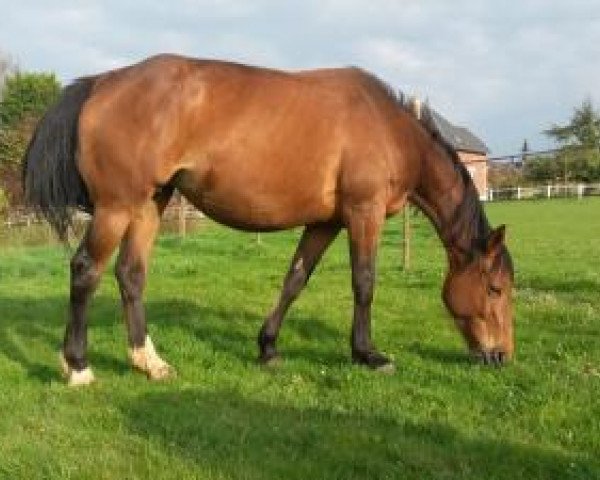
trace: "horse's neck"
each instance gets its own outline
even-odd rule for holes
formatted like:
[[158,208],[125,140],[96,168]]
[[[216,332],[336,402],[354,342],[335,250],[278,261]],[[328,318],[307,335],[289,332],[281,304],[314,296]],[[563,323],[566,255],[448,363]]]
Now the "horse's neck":
[[[465,197],[475,195],[475,190],[469,179],[465,179],[448,152],[437,146],[428,150],[422,157],[421,177],[417,187],[411,196],[412,201],[429,217],[448,253],[450,261],[462,263],[471,253],[482,232],[488,226],[485,218],[474,218],[463,210]],[[478,198],[468,198],[473,202],[479,203]],[[479,222],[484,222],[481,229]]]

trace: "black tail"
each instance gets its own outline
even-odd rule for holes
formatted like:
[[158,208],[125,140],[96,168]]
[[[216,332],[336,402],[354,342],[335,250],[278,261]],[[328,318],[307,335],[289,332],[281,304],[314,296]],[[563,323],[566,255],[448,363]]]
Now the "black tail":
[[78,80],[64,89],[59,101],[50,108],[38,124],[25,154],[23,165],[23,184],[26,202],[47,219],[62,240],[66,240],[69,227],[72,225],[72,216],[76,208],[92,213],[93,208],[86,187],[77,168],[78,138],[78,122],[82,106],[90,95],[95,81],[95,77],[86,77]]

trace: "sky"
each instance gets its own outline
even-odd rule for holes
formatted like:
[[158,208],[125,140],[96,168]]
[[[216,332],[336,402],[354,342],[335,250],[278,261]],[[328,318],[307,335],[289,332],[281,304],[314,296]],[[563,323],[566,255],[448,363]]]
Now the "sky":
[[302,1],[264,0],[128,0],[82,1],[0,0],[0,53],[9,56],[23,70],[54,71],[64,83],[81,76],[133,63],[155,53],[170,52],[205,58],[219,58],[279,68],[296,69],[354,65],[368,69],[398,89],[426,100],[452,122],[469,128],[489,146],[492,156],[518,153],[526,138],[532,151],[553,147],[541,131],[553,125],[567,123],[575,107],[588,97],[598,106],[600,102],[600,0],[306,0]]

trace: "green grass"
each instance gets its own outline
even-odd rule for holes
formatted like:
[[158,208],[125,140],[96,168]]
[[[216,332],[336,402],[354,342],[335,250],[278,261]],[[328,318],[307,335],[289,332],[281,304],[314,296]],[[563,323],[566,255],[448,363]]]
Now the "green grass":
[[279,344],[285,361],[275,371],[256,366],[255,334],[275,299],[300,231],[263,235],[260,246],[253,236],[210,225],[183,240],[167,235],[160,239],[155,252],[146,296],[149,327],[159,351],[178,369],[178,378],[156,384],[131,371],[126,361],[126,340],[114,278],[106,275],[90,310],[90,360],[99,381],[88,389],[69,390],[58,375],[57,352],[62,339],[67,296],[68,253],[60,247],[4,247],[0,253],[0,479],[67,478],[331,479],[438,478],[531,479],[600,478],[600,200],[497,203],[486,207],[493,223],[508,223],[509,242],[517,270],[516,362],[500,370],[469,363],[463,344],[441,304],[440,289],[445,269],[444,253],[429,224],[416,219],[411,272],[401,271],[400,221],[391,220],[382,240],[374,313],[374,340],[398,365],[394,376],[378,375],[349,362],[349,331],[352,303],[345,235],[337,240],[285,321]]

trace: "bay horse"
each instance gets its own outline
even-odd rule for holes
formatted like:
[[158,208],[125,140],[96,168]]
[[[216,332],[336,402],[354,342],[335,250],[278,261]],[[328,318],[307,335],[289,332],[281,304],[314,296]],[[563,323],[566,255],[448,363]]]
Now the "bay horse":
[[284,315],[307,282],[319,260],[343,227],[348,231],[354,301],[351,341],[352,360],[375,369],[391,370],[394,366],[371,342],[370,327],[377,246],[385,219],[399,212],[410,201],[423,211],[433,224],[447,252],[448,272],[443,287],[443,299],[471,352],[486,363],[501,364],[513,355],[512,262],[504,243],[505,227],[491,229],[471,178],[454,151],[435,128],[427,107],[420,120],[411,112],[408,103],[375,76],[355,67],[288,72],[213,60],[202,60],[173,55],[160,55],[123,68],[75,80],[39,122],[25,156],[23,170],[24,188],[28,202],[44,216],[64,240],[77,208],[93,215],[82,241],[70,263],[71,279],[68,323],[61,354],[64,371],[71,385],[89,384],[94,378],[87,361],[87,305],[114,250],[121,245],[115,269],[122,299],[131,363],[153,380],[170,375],[171,367],[158,355],[147,332],[142,296],[146,279],[149,257],[163,211],[175,189],[214,221],[245,231],[273,231],[305,226],[275,307],[263,324],[258,337],[260,361],[268,363],[277,357],[276,342]]

